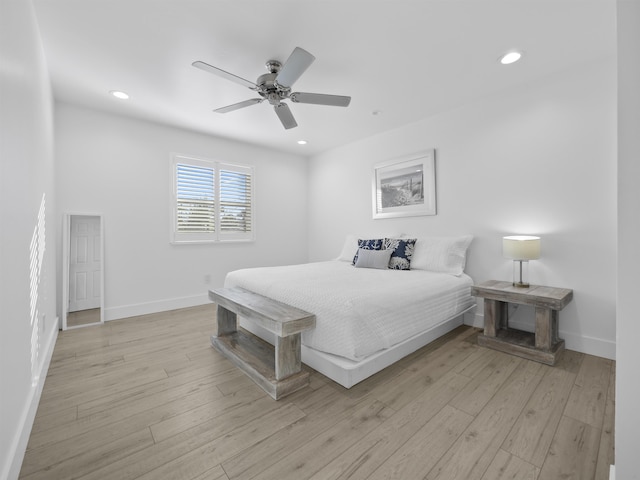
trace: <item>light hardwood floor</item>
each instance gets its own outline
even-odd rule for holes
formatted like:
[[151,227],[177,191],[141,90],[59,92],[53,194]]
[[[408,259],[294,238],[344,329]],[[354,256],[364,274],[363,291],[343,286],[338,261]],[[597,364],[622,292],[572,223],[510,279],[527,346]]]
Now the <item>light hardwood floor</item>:
[[615,362],[566,350],[557,366],[551,367],[477,346],[477,329],[462,327],[349,390],[312,371],[310,387],[276,402],[214,350],[209,343],[215,312],[211,305],[109,322],[103,325],[60,332],[21,471],[20,479],[115,479],[190,479],[194,480],[303,479],[501,480],[606,479],[613,459],[614,392]]
[[70,327],[100,323],[100,308],[96,308],[94,309],[85,310],[74,312],[69,312],[67,315],[67,326]]

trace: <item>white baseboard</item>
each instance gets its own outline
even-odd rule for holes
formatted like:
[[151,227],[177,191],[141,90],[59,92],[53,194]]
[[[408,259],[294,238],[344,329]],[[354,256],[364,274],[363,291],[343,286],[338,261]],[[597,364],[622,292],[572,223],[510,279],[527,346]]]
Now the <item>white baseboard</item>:
[[211,302],[206,292],[202,294],[194,296],[174,298],[116,307],[105,308],[105,321],[115,320],[125,318],[137,316],[196,306],[206,304]]
[[477,328],[484,328],[484,316],[476,311],[474,315],[473,311],[464,315],[464,324],[470,326]]
[[610,468],[609,480],[615,480],[615,466],[613,465],[611,465]]
[[560,337],[565,339],[566,348],[572,350],[588,354],[613,360],[616,360],[616,346],[615,342],[593,337],[578,335],[560,330]]
[[[113,320],[149,314],[207,304],[210,300],[207,293],[199,295],[175,298],[110,308],[105,308],[105,321]],[[560,329],[560,337],[565,340],[567,349],[601,357],[615,360],[616,348],[615,342],[568,332]],[[479,328],[484,328],[484,317],[481,309],[480,312],[476,311],[474,316],[473,311],[464,315],[464,324]],[[528,331],[533,331],[533,326],[527,323],[509,320],[512,327]]]
[[[560,328],[559,333],[561,338],[565,340],[565,348],[587,354],[614,360],[616,356],[616,346],[615,342],[598,338],[575,334],[571,332],[564,331]],[[472,320],[468,320],[465,316],[465,324],[478,328],[484,328],[484,317],[483,313],[476,313]],[[509,320],[509,325],[514,328],[526,331],[533,331],[534,327],[528,323]]]
[[8,480],[17,480],[19,476],[37,410],[41,396],[57,338],[59,321],[57,318],[55,323],[44,347],[43,352],[44,356],[38,376],[38,383],[31,388],[28,398],[25,403],[25,407],[21,415],[18,432],[9,446],[9,451],[7,458],[12,460],[6,466],[5,470],[0,473],[0,478]]

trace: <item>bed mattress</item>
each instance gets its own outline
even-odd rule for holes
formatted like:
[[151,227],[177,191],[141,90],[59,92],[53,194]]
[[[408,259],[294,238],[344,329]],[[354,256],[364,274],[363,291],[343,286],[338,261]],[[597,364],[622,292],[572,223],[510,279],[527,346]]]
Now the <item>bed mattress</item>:
[[471,294],[472,279],[465,274],[459,276],[422,270],[403,270],[356,268],[348,262],[328,261],[297,265],[243,269],[230,272],[225,278],[225,287],[240,287],[310,312],[316,315],[316,328],[302,334],[302,343],[309,348],[358,361],[438,325],[475,304]]

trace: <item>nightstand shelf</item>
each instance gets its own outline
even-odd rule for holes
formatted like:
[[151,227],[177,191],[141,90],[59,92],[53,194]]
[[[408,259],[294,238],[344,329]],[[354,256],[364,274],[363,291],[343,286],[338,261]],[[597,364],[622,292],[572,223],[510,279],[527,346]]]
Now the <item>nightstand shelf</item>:
[[[559,337],[558,331],[559,313],[573,298],[573,291],[569,289],[533,285],[527,288],[514,287],[511,282],[507,282],[491,280],[476,286],[472,287],[472,295],[484,298],[484,334],[478,336],[478,344],[508,353],[554,366],[559,354],[564,350],[564,340]],[[535,333],[527,332],[509,328],[507,308],[509,303],[535,306]]]

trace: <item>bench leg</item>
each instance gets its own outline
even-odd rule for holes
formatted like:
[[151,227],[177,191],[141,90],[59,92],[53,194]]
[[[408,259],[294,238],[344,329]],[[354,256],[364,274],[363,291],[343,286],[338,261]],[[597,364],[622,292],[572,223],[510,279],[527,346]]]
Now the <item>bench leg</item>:
[[234,313],[219,305],[217,305],[217,314],[216,331],[214,332],[214,336],[218,337],[236,332],[237,330],[237,315]]
[[536,348],[546,351],[551,351],[552,347],[559,341],[558,328],[558,311],[547,308],[536,307],[535,314],[536,319],[535,334],[535,344]]
[[275,376],[278,381],[301,371],[301,337],[299,333],[284,337],[276,337],[275,354]]
[[507,302],[489,299],[484,299],[484,335],[488,337],[496,337],[499,330],[507,328],[508,306]]

